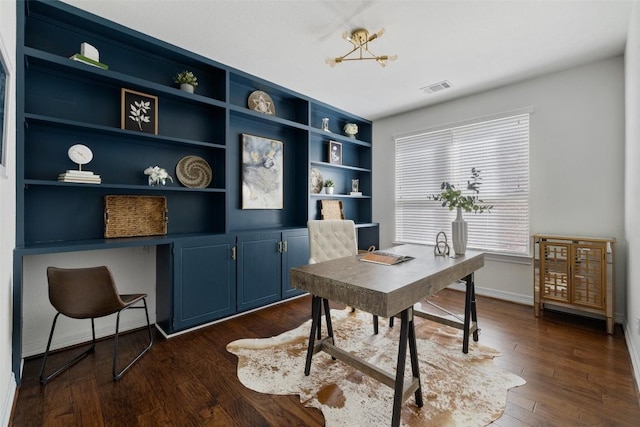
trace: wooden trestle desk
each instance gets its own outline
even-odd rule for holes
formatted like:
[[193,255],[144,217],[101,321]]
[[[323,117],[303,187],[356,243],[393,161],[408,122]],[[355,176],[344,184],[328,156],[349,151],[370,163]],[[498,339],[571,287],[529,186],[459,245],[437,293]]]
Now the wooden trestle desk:
[[[466,292],[464,322],[457,326],[450,321],[444,322],[463,330],[463,352],[467,353],[470,333],[477,342],[478,336],[473,273],[484,266],[484,253],[476,251],[467,251],[465,255],[454,257],[435,256],[428,247],[413,245],[402,245],[384,251],[414,257],[415,259],[394,265],[383,265],[359,261],[360,255],[292,268],[290,276],[292,286],[312,294],[312,321],[305,370],[305,375],[309,375],[313,354],[323,351],[394,389],[394,399],[392,419],[392,427],[399,426],[402,403],[413,393],[418,407],[423,405],[413,320],[415,316],[433,318],[414,309],[413,305],[424,298],[437,292],[458,280],[464,278],[466,282]],[[339,302],[363,311],[383,317],[400,317],[401,324],[396,375],[387,372],[338,348],[334,343],[328,300]],[[404,374],[408,344],[413,378],[405,383]],[[327,325],[327,337],[321,337],[321,319],[323,306]]]

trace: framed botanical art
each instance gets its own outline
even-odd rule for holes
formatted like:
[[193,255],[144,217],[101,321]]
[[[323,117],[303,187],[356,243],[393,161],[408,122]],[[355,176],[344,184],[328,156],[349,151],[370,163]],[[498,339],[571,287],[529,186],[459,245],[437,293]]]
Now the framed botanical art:
[[9,124],[11,107],[10,106],[10,82],[12,71],[7,52],[2,39],[0,37],[0,176],[7,177],[7,169],[9,142]]
[[121,129],[154,134],[158,134],[158,98],[159,97],[123,88],[121,90]]
[[242,209],[283,209],[283,143],[277,140],[246,134],[242,134]]
[[342,165],[342,144],[338,142],[334,141],[329,141],[329,148],[328,153],[329,163],[332,164]]

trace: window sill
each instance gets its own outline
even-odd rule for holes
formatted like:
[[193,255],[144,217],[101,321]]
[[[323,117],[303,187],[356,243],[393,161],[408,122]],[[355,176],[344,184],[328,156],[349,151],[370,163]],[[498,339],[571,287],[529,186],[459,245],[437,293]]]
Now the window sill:
[[[485,260],[496,262],[501,262],[517,264],[526,265],[531,265],[532,261],[532,255],[525,255],[505,254],[485,251]],[[396,242],[392,242],[393,246],[398,245],[408,244],[410,243]],[[434,245],[426,244],[421,245],[433,249]],[[416,244],[415,242],[410,244]],[[453,251],[452,247],[451,249],[452,253]]]

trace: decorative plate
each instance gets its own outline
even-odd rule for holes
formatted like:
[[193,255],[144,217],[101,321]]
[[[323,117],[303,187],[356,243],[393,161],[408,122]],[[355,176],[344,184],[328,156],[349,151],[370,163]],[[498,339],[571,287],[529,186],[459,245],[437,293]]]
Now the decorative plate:
[[176,164],[176,175],[181,184],[190,188],[204,188],[208,187],[212,179],[212,171],[208,163],[203,158],[196,156],[185,156]]
[[257,90],[251,93],[248,99],[248,107],[253,110],[262,113],[270,115],[275,115],[275,107],[273,102],[270,96],[265,92]]
[[323,177],[319,169],[315,168],[311,168],[311,179],[310,177],[311,184],[311,193],[319,193],[322,191],[323,185]]

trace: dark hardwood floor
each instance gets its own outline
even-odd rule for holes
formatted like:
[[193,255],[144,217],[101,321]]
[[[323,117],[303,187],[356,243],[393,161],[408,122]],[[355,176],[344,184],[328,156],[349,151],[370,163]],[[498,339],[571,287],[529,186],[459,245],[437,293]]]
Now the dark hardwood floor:
[[[41,356],[25,361],[22,386],[19,388],[10,426],[239,426],[321,426],[325,423],[320,411],[302,406],[296,396],[264,395],[245,389],[236,378],[236,357],[225,350],[226,344],[234,339],[272,336],[293,328],[308,319],[310,314],[310,296],[301,298],[165,340],[158,333],[153,348],[118,383],[111,380],[112,339],[98,343],[95,353],[43,387],[38,383]],[[528,384],[510,390],[504,414],[494,425],[503,426],[640,426],[640,402],[622,329],[617,324],[614,337],[606,334],[604,322],[548,311],[539,319],[534,318],[533,308],[478,296],[480,342],[503,352],[495,363],[525,378]],[[445,289],[431,299],[438,305],[462,313],[463,294]],[[145,339],[144,331],[126,334],[121,340],[122,356],[132,355]],[[75,349],[54,354],[50,359],[53,364],[68,357]]]

